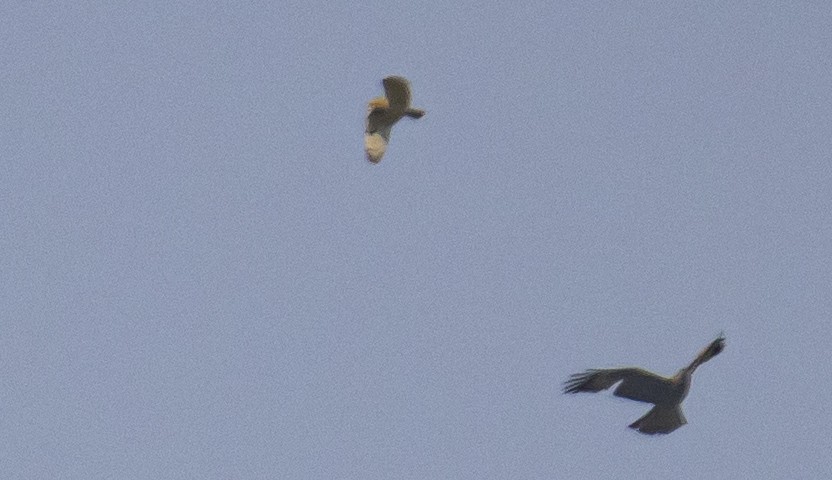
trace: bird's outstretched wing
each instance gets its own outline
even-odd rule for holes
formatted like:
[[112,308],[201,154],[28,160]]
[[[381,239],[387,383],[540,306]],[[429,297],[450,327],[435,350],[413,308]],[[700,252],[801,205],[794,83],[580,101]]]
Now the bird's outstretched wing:
[[721,335],[709,344],[706,348],[702,350],[694,361],[698,365],[704,363],[719,354],[724,350],[725,346],[725,337]]
[[407,79],[397,76],[390,76],[383,79],[383,83],[386,96],[389,102],[389,107],[392,113],[398,117],[403,116],[410,105],[411,99],[410,87]]
[[621,368],[619,369],[592,369],[580,374],[574,374],[564,384],[564,393],[596,392],[610,388],[617,383],[621,382],[614,392],[614,395],[632,400],[657,404],[666,403],[668,392],[673,386],[669,379],[639,368]]

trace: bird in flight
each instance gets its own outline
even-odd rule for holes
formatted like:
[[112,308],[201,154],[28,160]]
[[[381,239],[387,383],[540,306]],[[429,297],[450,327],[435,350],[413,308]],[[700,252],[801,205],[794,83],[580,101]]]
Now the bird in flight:
[[386,97],[375,97],[369,102],[365,133],[365,149],[368,160],[373,163],[379,163],[386,150],[389,141],[392,126],[404,116],[418,119],[425,115],[425,110],[412,108],[410,104],[411,100],[410,86],[408,80],[399,76],[390,76],[382,79]]
[[639,368],[591,369],[583,373],[573,374],[564,384],[564,393],[595,392],[607,389],[618,383],[618,387],[614,391],[614,395],[632,400],[654,404],[653,408],[633,423],[629,427],[645,434],[668,434],[687,423],[681,409],[681,404],[687,395],[691,384],[691,377],[696,368],[720,353],[725,347],[725,337],[721,335],[697,355],[690,365],[680,370],[673,377],[667,378]]

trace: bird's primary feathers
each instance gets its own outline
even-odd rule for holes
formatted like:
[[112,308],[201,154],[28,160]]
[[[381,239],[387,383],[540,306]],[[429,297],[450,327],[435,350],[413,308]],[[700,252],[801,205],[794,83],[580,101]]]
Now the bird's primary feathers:
[[397,76],[385,77],[383,81],[386,96],[374,98],[369,102],[365,133],[365,149],[369,162],[378,163],[382,158],[389,142],[392,126],[404,116],[419,119],[426,113],[422,110],[410,107],[411,96],[409,83],[405,78]]
[[591,369],[586,372],[572,375],[564,384],[564,393],[595,392],[608,389],[618,383],[613,395],[655,405],[645,415],[633,423],[629,427],[646,434],[669,433],[687,423],[681,409],[681,404],[689,391],[692,374],[698,366],[716,356],[724,349],[725,339],[721,335],[700,352],[691,364],[681,370],[673,377],[663,377],[639,368]]

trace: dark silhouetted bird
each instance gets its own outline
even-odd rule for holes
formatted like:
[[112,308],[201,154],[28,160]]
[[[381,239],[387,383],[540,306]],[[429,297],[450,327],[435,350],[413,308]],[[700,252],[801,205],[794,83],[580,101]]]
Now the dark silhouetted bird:
[[405,116],[417,119],[423,117],[426,111],[410,107],[411,97],[409,82],[404,77],[391,76],[382,79],[386,97],[376,97],[369,101],[365,132],[365,149],[368,160],[373,163],[380,162],[389,142],[392,126]]
[[592,369],[580,374],[574,374],[564,384],[564,393],[595,392],[607,389],[620,382],[613,395],[633,400],[654,404],[652,410],[628,426],[644,434],[667,434],[687,423],[681,409],[681,404],[687,395],[691,384],[691,377],[696,368],[720,353],[725,347],[725,337],[721,335],[712,342],[686,367],[669,379],[639,368]]

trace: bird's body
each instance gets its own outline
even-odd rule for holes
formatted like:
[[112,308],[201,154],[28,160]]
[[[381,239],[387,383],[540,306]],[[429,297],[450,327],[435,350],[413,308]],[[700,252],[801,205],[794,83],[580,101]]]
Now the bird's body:
[[417,119],[425,115],[424,110],[416,109],[410,106],[411,97],[409,82],[403,77],[392,76],[384,78],[383,83],[386,97],[376,97],[369,102],[365,132],[365,149],[369,162],[379,163],[385,152],[390,138],[392,126],[405,116]]
[[565,384],[564,393],[595,392],[607,389],[618,383],[613,395],[655,405],[649,412],[629,426],[645,434],[669,433],[687,423],[681,409],[681,404],[689,392],[692,376],[697,367],[720,353],[724,348],[724,337],[720,336],[710,344],[696,357],[692,363],[678,372],[672,377],[663,377],[639,368],[592,369],[580,374],[573,374]]

